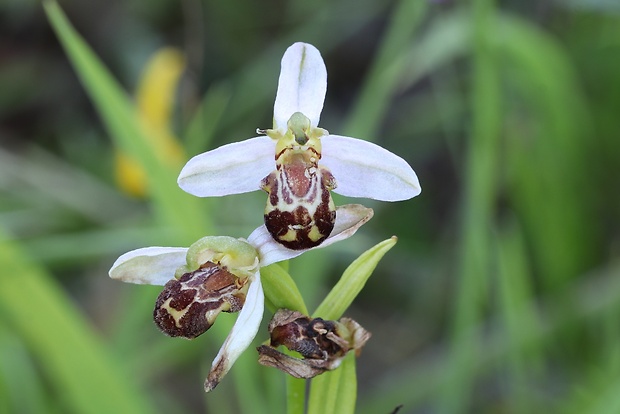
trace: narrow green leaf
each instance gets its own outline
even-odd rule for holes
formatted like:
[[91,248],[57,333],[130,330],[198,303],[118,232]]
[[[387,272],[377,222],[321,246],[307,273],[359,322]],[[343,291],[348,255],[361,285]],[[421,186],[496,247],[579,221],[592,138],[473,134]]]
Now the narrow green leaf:
[[394,236],[391,238],[383,241],[363,253],[346,269],[338,282],[321,303],[313,314],[317,317],[332,320],[339,319],[350,305],[362,289],[370,276],[385,253],[391,249],[397,242],[397,238]]
[[[575,202],[575,188],[581,188],[580,199],[587,200],[596,196],[597,190],[590,184],[591,166],[587,155],[592,147],[587,130],[589,126],[588,109],[583,94],[580,90],[580,81],[562,44],[535,25],[511,16],[500,16],[493,31],[493,47],[502,53],[502,60],[511,70],[511,78],[524,102],[521,122],[531,132],[528,144],[524,143],[521,134],[509,128],[506,141],[510,146],[507,150],[509,165],[514,165],[513,190],[509,191],[519,214],[523,218],[525,226],[532,231],[532,251],[541,269],[544,286],[557,289],[590,266],[591,257],[596,255],[597,244],[583,242],[594,237],[595,226],[590,225],[591,218],[585,203]],[[534,164],[541,168],[530,168]]]
[[291,276],[278,264],[273,264],[261,269],[261,278],[266,298],[274,307],[274,311],[278,309],[286,309],[295,310],[307,315],[308,311],[300,292]]
[[403,50],[411,43],[413,36],[424,16],[428,7],[427,2],[419,1],[401,0],[392,13],[389,29],[382,42],[378,55],[373,61],[373,65],[365,82],[364,87],[344,129],[346,135],[372,138],[375,134],[380,123],[389,106],[392,96],[398,90],[400,74],[407,68],[407,61],[399,58]]
[[439,413],[456,413],[469,411],[469,402],[474,379],[468,374],[475,363],[474,356],[479,345],[478,338],[471,336],[471,330],[480,320],[482,308],[488,300],[487,294],[490,284],[490,274],[491,244],[490,240],[497,187],[498,148],[502,122],[500,80],[496,56],[490,46],[493,35],[491,29],[496,18],[493,0],[477,0],[472,3],[473,21],[473,68],[471,76],[472,94],[472,129],[468,149],[463,207],[464,211],[460,244],[459,275],[456,303],[454,310],[450,361],[454,369],[445,374],[450,377],[438,408]]
[[341,414],[336,409],[339,396],[339,387],[341,384],[341,379],[343,372],[342,368],[335,369],[337,370],[327,372],[316,377],[311,380],[309,401],[308,404],[308,414]]
[[287,414],[303,414],[305,411],[305,395],[306,379],[298,379],[288,375],[286,376],[287,402]]
[[[527,305],[533,301],[532,289],[530,285],[527,256],[520,229],[516,223],[510,223],[500,234],[496,241],[498,248],[498,270],[497,274],[499,307],[508,340],[517,342],[523,331],[541,331],[536,315]],[[529,378],[538,378],[542,372],[543,362],[543,355],[541,349],[534,347],[526,351],[516,349],[508,353],[507,362],[511,378],[511,394],[513,401],[512,406],[516,407],[518,412],[536,412],[533,395],[528,394]]]
[[[588,326],[596,329],[604,317],[611,312],[617,315],[620,308],[620,261],[616,258],[602,268],[585,274],[581,277],[574,280],[569,289],[559,297],[550,296],[533,300],[521,308],[516,320],[531,328],[522,330],[518,338],[509,338],[500,324],[481,323],[473,328],[469,333],[472,337],[485,337],[484,345],[476,349],[473,358],[476,363],[466,365],[467,371],[462,374],[470,378],[488,377],[497,373],[497,367],[508,359],[513,353],[523,353],[533,349],[542,350],[547,343],[557,344],[558,335],[572,326]],[[410,407],[426,406],[429,402],[440,401],[445,397],[444,391],[452,379],[450,375],[455,369],[453,361],[449,356],[450,349],[431,358],[425,355],[397,365],[380,380],[370,392],[359,397],[363,400],[358,409],[361,414],[372,414],[385,411],[385,407],[393,407],[400,404]],[[605,403],[602,394],[608,391],[602,387],[592,387],[597,392],[594,396],[596,403]],[[539,320],[546,322],[528,326],[528,322],[534,313]],[[572,312],[567,312],[565,305],[566,298],[571,298]],[[596,412],[587,409],[565,412],[585,413]],[[606,383],[611,387],[618,384],[608,377]],[[579,394],[584,389],[579,387],[574,390]],[[593,366],[599,373],[603,372],[597,366]],[[619,374],[613,373],[616,378],[620,378]]]
[[409,49],[405,49],[405,53],[401,53],[392,65],[404,68],[399,75],[399,88],[403,89],[412,87],[415,83],[427,76],[431,76],[449,63],[470,53],[472,46],[472,21],[471,14],[460,10],[444,14],[433,20],[428,29],[418,37]]
[[232,94],[229,83],[221,83],[210,87],[205,94],[201,103],[194,114],[184,134],[185,145],[188,155],[193,156],[209,149],[220,121],[226,110]]
[[0,320],[0,401],[0,413],[43,413],[51,411],[45,393],[45,386],[42,379],[38,374],[36,364],[26,350],[22,341]]
[[344,359],[340,368],[338,369],[343,371],[340,378],[340,383],[338,387],[339,391],[334,412],[340,414],[354,414],[355,410],[357,395],[356,359],[354,352],[350,352]]
[[21,336],[37,358],[43,369],[51,380],[51,385],[71,412],[91,414],[110,413],[152,413],[156,411],[131,380],[132,376],[127,373],[111,358],[76,308],[46,272],[31,261],[9,240],[0,232],[0,266],[3,270],[2,285],[0,292],[0,313]]
[[187,244],[199,238],[208,232],[206,217],[201,211],[197,199],[183,192],[176,184],[177,171],[158,155],[146,136],[139,123],[135,108],[127,95],[97,57],[71,25],[57,3],[51,0],[47,0],[43,4],[49,20],[92,101],[100,115],[108,131],[118,147],[138,161],[145,169],[149,178],[149,185],[161,222],[174,226],[179,233],[178,240],[170,242],[179,245]]
[[95,177],[42,149],[34,147],[29,149],[28,154],[15,154],[0,147],[0,174],[8,180],[14,189],[25,189],[37,195],[34,202],[49,205],[53,203],[78,213],[96,222],[105,223],[116,220],[123,215],[136,209],[137,204],[124,198],[116,191]]

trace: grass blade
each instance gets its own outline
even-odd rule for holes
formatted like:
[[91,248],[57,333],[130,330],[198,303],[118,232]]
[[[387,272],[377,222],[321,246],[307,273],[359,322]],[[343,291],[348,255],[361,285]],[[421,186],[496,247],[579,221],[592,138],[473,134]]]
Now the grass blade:
[[177,171],[161,158],[162,154],[158,154],[151,145],[139,123],[135,108],[126,94],[92,51],[71,25],[56,2],[50,0],[43,3],[48,17],[76,71],[116,145],[139,162],[144,168],[149,178],[149,185],[154,199],[156,210],[162,222],[173,226],[179,232],[178,241],[171,241],[171,245],[185,245],[209,232],[206,217],[199,209],[199,200],[183,192],[176,184]]
[[30,261],[13,243],[0,233],[0,266],[3,270],[0,306],[2,315],[20,335],[32,350],[52,382],[53,387],[70,412],[90,414],[111,413],[153,413],[155,408],[149,404],[136,385],[128,379],[133,377],[125,373],[106,351],[78,311],[45,271]]
[[395,236],[376,245],[362,254],[347,268],[338,282],[317,308],[313,315],[329,320],[335,320],[340,318],[362,289],[383,255],[393,247],[398,240]]

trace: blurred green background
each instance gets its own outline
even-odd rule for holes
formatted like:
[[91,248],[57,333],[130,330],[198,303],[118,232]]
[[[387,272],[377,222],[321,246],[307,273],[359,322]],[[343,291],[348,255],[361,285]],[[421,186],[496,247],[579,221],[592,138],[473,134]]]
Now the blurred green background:
[[[207,233],[245,237],[262,222],[263,192],[207,200],[190,197],[176,187],[176,176],[186,158],[214,147],[254,136],[256,128],[270,128],[281,55],[293,41],[311,42],[322,52],[328,71],[328,91],[320,125],[331,132],[373,141],[404,157],[416,170],[424,191],[418,198],[396,204],[354,200],[375,208],[375,217],[350,240],[292,261],[289,267],[310,309],[316,306],[352,260],[371,246],[396,234],[399,239],[347,313],[374,334],[358,361],[359,413],[420,413],[620,413],[620,335],[620,4],[606,0],[468,2],[400,0],[233,1],[191,0],[60,2],[69,21],[87,43],[65,41],[67,56],[39,1],[4,0],[0,5],[0,413],[90,413],[133,412],[284,413],[284,374],[256,364],[257,354],[249,348],[215,392],[205,396],[201,383],[235,316],[223,315],[209,333],[191,342],[162,336],[150,319],[159,288],[123,284],[109,279],[106,273],[117,256],[133,248],[152,245],[185,246]],[[185,56],[184,71],[167,102],[173,109],[159,124],[184,147],[178,161],[156,144],[159,131],[140,127],[140,86],[148,60],[163,47],[176,47]],[[150,185],[146,196],[135,197],[122,190],[116,177],[118,153],[127,153],[146,170]],[[63,15],[49,3],[48,12],[60,30]],[[263,329],[254,344],[268,339]],[[336,196],[336,204],[352,202]]]

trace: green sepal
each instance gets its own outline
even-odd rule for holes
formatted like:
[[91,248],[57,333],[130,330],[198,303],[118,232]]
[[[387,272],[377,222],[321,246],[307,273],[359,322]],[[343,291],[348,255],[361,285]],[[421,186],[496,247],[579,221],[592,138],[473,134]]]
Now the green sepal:
[[245,268],[252,269],[257,265],[256,260],[258,255],[255,249],[248,243],[242,240],[227,236],[206,236],[195,242],[189,247],[187,255],[187,264],[189,269],[194,270],[198,269],[205,261],[215,259],[231,269],[241,269]]
[[379,243],[370,249],[363,253],[345,270],[340,279],[318,307],[314,313],[315,317],[320,317],[327,320],[336,320],[341,317],[362,289],[378,263],[387,251],[388,251],[397,243],[397,237],[393,237],[384,241]]
[[308,311],[301,294],[297,286],[290,275],[278,264],[274,264],[261,268],[261,279],[267,303],[271,303],[274,308],[273,311],[280,309],[286,309],[295,310],[307,315]]

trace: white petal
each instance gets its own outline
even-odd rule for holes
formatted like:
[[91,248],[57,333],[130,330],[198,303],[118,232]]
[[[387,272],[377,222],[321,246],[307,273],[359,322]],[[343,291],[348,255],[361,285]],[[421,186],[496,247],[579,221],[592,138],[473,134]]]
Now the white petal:
[[202,197],[219,196],[244,193],[260,189],[260,181],[275,169],[275,141],[266,136],[263,136],[229,144],[196,156],[189,160],[180,173],[177,184],[185,191],[191,194]]
[[300,112],[309,118],[313,127],[318,126],[320,115],[323,105],[327,87],[327,73],[325,65],[319,51],[310,44],[298,42],[289,47],[286,51],[281,62],[281,69],[274,109],[274,128],[287,130],[287,122],[293,113]]
[[372,209],[359,204],[348,204],[337,207],[336,221],[332,232],[328,238],[320,245],[316,248],[322,248],[346,239],[354,235],[359,228],[373,217],[374,213]]
[[397,201],[409,199],[420,194],[421,188],[417,177],[414,171],[404,159],[377,145],[366,141],[348,137],[332,135],[321,138],[322,152],[321,165],[328,167],[336,179],[336,188],[334,192],[345,196],[369,198],[384,201]]
[[230,369],[236,360],[244,350],[248,348],[258,331],[263,316],[264,308],[264,295],[260,279],[260,272],[257,272],[251,282],[247,293],[245,302],[232,329],[213,362],[211,369],[205,382],[205,390],[208,392],[215,388],[223,377]]
[[147,247],[128,252],[119,257],[115,262],[109,272],[110,278],[121,280],[126,282],[139,284],[164,285],[173,278],[177,269],[186,264],[186,258],[187,248],[159,247]]
[[[322,248],[352,236],[361,226],[372,218],[373,214],[373,210],[358,204],[351,204],[337,207],[336,220],[333,231],[327,239],[321,244],[314,248]],[[270,264],[290,259],[298,256],[308,250],[292,250],[285,247],[275,241],[264,225],[254,230],[248,238],[248,242],[254,246],[258,251],[261,262],[261,266],[266,266]]]

